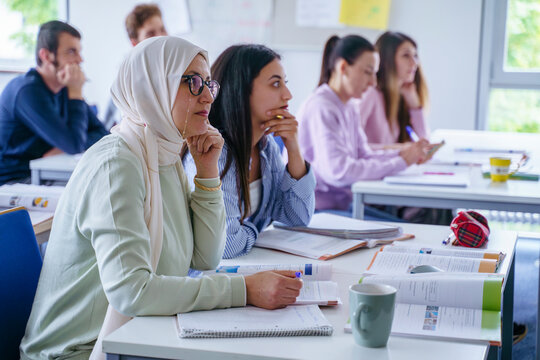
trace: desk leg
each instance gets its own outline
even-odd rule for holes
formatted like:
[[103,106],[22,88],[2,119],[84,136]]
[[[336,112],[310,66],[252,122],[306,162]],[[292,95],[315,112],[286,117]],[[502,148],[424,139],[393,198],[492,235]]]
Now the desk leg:
[[511,263],[505,288],[503,292],[502,309],[502,346],[500,347],[490,346],[488,356],[488,360],[496,360],[500,359],[503,360],[512,359],[513,331],[513,320],[514,278],[515,258],[514,256]]
[[508,277],[503,295],[503,303],[502,326],[502,345],[500,353],[500,358],[504,360],[512,358],[513,332],[513,316],[514,294],[514,280],[515,260],[515,256],[514,256],[511,263]]
[[[540,272],[539,274],[538,293],[537,304],[538,302],[537,319],[537,323],[536,332],[537,336],[536,351],[536,355],[537,359],[540,358]],[[538,257],[540,260],[540,246],[539,249],[539,257]]]
[[362,220],[364,219],[364,203],[363,198],[364,198],[363,194],[355,193],[353,195],[353,218],[359,219]]
[[34,185],[40,185],[40,170],[32,170],[31,173],[31,183]]

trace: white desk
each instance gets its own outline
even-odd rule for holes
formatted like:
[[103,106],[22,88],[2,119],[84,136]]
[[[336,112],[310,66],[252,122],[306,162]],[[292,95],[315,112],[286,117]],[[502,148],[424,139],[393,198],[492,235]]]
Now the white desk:
[[73,155],[65,154],[60,154],[30,161],[31,179],[32,184],[40,185],[43,180],[68,181],[79,160],[82,155],[80,154]]
[[[364,203],[372,204],[410,206],[438,208],[465,208],[516,211],[540,213],[540,182],[534,181],[511,180],[504,183],[494,183],[490,180],[482,178],[480,167],[469,167],[470,184],[467,188],[434,186],[400,185],[386,183],[382,181],[359,181],[353,184],[352,188],[353,196],[353,216],[362,219],[364,212]],[[458,156],[466,157],[467,154],[454,154],[454,147],[497,148],[506,149],[511,148],[527,150],[531,156],[530,162],[536,167],[540,162],[540,136],[535,134],[523,134],[449,130],[436,130],[431,137],[433,143],[445,139],[446,144],[435,157],[436,160],[454,159]]]
[[[289,337],[222,339],[182,339],[178,337],[174,317],[140,317],[132,320],[105,338],[103,344],[104,351],[108,353],[108,359],[168,358],[173,359],[371,359],[390,359],[394,360],[407,359],[416,360],[436,358],[440,360],[473,359],[485,359],[489,356],[496,358],[498,348],[489,349],[489,345],[484,343],[462,343],[451,341],[391,336],[387,347],[375,349],[366,348],[356,345],[351,334],[344,333],[344,325],[348,317],[348,285],[357,282],[361,273],[365,270],[376,249],[362,249],[328,261],[333,264],[333,280],[340,284],[340,295],[344,305],[331,308],[323,308],[323,313],[334,327],[334,334],[329,337]],[[507,255],[499,271],[508,275],[505,279],[503,302],[503,358],[507,358],[511,348],[512,335],[513,261],[516,238],[516,234],[512,232],[500,232],[494,231],[488,247],[505,251]],[[233,260],[224,260],[222,264],[243,264],[312,263],[317,261],[266,249],[254,248],[249,255]],[[449,233],[446,227],[439,226],[404,224],[404,231],[416,234],[418,242],[428,242],[436,246]]]

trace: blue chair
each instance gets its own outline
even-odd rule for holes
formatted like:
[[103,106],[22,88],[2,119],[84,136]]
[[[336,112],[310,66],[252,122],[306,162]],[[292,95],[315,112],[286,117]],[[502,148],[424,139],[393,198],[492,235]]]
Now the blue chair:
[[2,324],[0,332],[0,352],[2,359],[19,359],[19,346],[25,330],[32,306],[42,266],[42,261],[31,221],[28,213],[24,208],[20,207],[0,212],[0,275],[2,279],[0,286],[0,316]]

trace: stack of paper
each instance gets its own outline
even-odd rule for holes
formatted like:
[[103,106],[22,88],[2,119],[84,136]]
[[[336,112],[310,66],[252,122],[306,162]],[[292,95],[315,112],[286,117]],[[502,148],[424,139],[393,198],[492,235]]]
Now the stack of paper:
[[313,216],[309,226],[289,226],[278,223],[274,223],[274,227],[288,230],[297,231],[326,236],[337,237],[347,239],[371,239],[390,238],[399,236],[402,232],[401,226],[391,226],[373,222],[361,221],[354,219],[336,215],[319,213]]

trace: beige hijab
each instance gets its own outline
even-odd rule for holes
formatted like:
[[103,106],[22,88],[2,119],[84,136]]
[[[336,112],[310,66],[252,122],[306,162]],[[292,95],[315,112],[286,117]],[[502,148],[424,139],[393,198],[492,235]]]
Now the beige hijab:
[[[184,140],[172,119],[172,110],[182,76],[196,55],[200,54],[209,62],[206,51],[180,38],[165,36],[148,39],[135,46],[120,68],[118,76],[111,89],[113,100],[122,113],[122,122],[110,131],[119,135],[126,141],[131,151],[141,160],[145,180],[146,196],[144,206],[144,217],[150,236],[152,270],[155,271],[160,257],[163,235],[162,197],[159,176],[159,166],[176,164],[176,168],[181,178],[185,177],[179,156]],[[103,325],[92,353],[89,359],[105,359],[102,350],[102,341],[104,337],[131,319],[119,313],[109,305]]]

